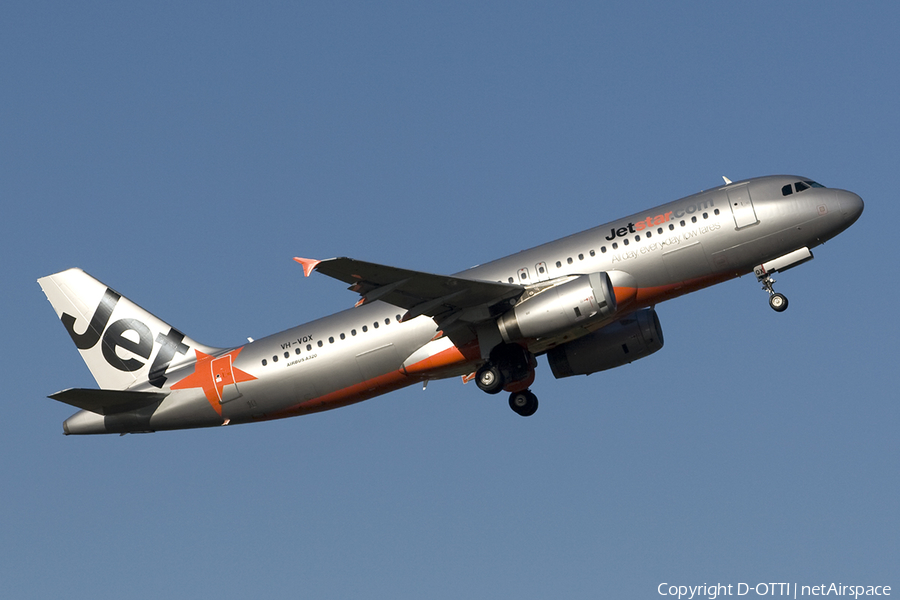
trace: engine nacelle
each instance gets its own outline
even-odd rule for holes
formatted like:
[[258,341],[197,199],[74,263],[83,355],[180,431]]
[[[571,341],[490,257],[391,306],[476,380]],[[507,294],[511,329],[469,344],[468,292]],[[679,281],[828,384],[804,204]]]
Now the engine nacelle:
[[554,378],[561,378],[577,375],[586,375],[620,366],[650,355],[663,347],[664,341],[659,319],[653,308],[638,311],[619,321],[608,325],[590,334],[550,350],[547,355]]
[[609,276],[604,271],[580,276],[573,280],[545,290],[519,304],[499,318],[497,322],[502,338],[508,343],[530,338],[540,338],[560,334],[579,325],[585,325],[594,320],[599,320],[613,315],[617,308],[615,295]]

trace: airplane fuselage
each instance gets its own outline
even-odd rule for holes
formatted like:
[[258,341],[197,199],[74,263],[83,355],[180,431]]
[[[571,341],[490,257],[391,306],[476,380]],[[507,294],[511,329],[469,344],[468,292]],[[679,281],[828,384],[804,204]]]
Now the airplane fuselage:
[[[822,244],[851,225],[862,213],[862,200],[851,192],[820,187],[799,176],[770,176],[738,182],[676,200],[455,274],[454,278],[523,286],[527,291],[517,302],[558,282],[592,273],[606,273],[615,291],[615,317],[549,336],[525,338],[517,343],[536,356],[619,319],[672,298],[748,273],[771,260]],[[243,423],[311,413],[351,404],[421,381],[473,374],[488,358],[485,342],[476,336],[447,338],[437,320],[425,315],[404,319],[407,310],[382,301],[372,301],[217,354],[222,360],[199,358],[169,367],[161,389],[158,381],[128,388],[135,391],[169,392],[157,407],[102,416],[86,410],[75,415],[64,424],[67,433],[146,431]],[[173,355],[173,347],[157,344],[150,359]]]

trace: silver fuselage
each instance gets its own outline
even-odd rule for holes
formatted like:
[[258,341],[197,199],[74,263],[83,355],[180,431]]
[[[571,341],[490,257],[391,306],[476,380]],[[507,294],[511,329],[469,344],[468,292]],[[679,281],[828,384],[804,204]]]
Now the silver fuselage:
[[[813,248],[840,233],[858,218],[864,206],[859,196],[848,191],[816,187],[784,195],[782,188],[807,179],[794,176],[770,176],[738,182],[676,200],[458,273],[459,278],[532,286],[555,279],[606,271],[614,281],[633,288],[626,311],[634,311],[713,284],[752,272],[755,266],[800,248]],[[232,386],[221,400],[221,414],[213,411],[200,389],[173,390],[153,413],[139,416],[128,413],[98,419],[94,413],[80,412],[66,422],[66,432],[75,433],[174,429],[242,423],[304,414],[351,404],[419,381],[471,374],[483,359],[476,350],[457,349],[454,359],[431,364],[427,359],[448,346],[434,320],[425,315],[400,323],[404,310],[383,302],[374,302],[318,319],[244,345],[235,355],[233,366],[255,378]],[[176,382],[195,367],[189,365],[167,372],[169,382]],[[529,349],[538,355],[554,342],[535,341]],[[143,419],[144,427],[133,425],[136,418]]]

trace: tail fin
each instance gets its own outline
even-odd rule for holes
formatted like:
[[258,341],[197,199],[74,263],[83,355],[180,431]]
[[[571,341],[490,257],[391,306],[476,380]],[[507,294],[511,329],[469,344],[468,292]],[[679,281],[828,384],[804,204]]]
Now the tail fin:
[[218,350],[200,345],[180,332],[81,270],[75,268],[37,280],[74,342],[95,379],[101,388],[113,390],[165,388],[167,381],[166,371],[196,360],[195,349],[210,355]]

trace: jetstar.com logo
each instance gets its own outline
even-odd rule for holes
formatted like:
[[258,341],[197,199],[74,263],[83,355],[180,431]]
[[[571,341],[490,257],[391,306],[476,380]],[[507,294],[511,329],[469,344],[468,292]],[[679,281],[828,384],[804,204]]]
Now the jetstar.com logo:
[[629,222],[626,226],[610,229],[610,235],[604,238],[611,241],[619,237],[623,237],[638,232],[657,226],[663,225],[673,219],[680,219],[686,215],[692,214],[714,206],[714,201],[709,200],[677,208],[677,209],[653,216],[637,222]]
[[613,240],[617,237],[624,237],[630,233],[634,233],[656,225],[661,225],[669,221],[673,213],[672,211],[652,217],[648,217],[646,220],[635,223],[629,222],[627,226],[616,229],[611,229],[611,235],[606,237],[607,240]]
[[[76,317],[66,313],[62,313],[61,320],[70,336],[80,350],[89,350],[100,341],[103,356],[108,364],[118,370],[125,372],[134,372],[145,366],[153,352],[154,340],[150,328],[140,320],[132,318],[124,318],[109,324],[110,318],[121,296],[111,289],[107,288],[84,333],[79,334],[75,332]],[[162,388],[166,381],[165,373],[176,354],[186,354],[189,348],[183,341],[184,334],[171,327],[167,334],[159,333],[154,341],[160,344],[160,348],[149,370],[148,381],[156,387]],[[131,354],[132,358],[122,359],[117,352],[118,347]]]

